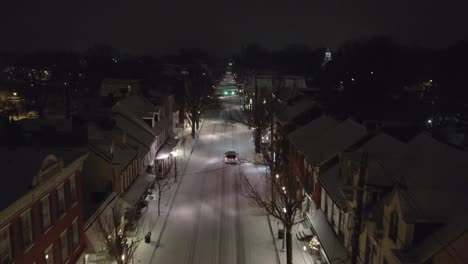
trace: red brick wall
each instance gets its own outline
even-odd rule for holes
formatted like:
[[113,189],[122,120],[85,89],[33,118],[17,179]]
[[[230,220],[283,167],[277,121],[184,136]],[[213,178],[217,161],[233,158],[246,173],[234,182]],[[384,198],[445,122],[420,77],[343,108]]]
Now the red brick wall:
[[[12,250],[14,263],[34,263],[38,264],[45,263],[44,252],[53,242],[54,246],[54,257],[55,263],[61,263],[60,235],[65,229],[69,229],[69,239],[68,243],[69,247],[69,263],[74,263],[84,248],[83,209],[82,207],[81,176],[79,173],[75,173],[76,193],[76,201],[73,205],[68,201],[69,193],[69,187],[65,187],[65,195],[67,202],[67,209],[65,214],[60,218],[58,215],[58,201],[56,187],[50,190],[49,195],[51,219],[51,226],[48,231],[44,233],[42,229],[42,221],[40,200],[46,196],[37,197],[30,207],[31,213],[31,220],[33,236],[33,244],[25,253],[22,244],[20,215],[28,209],[27,207],[20,213],[13,218],[10,222],[10,235],[12,243]],[[78,216],[78,221],[79,237],[80,243],[76,250],[72,250],[72,222]],[[65,186],[69,186],[68,177],[66,181]]]

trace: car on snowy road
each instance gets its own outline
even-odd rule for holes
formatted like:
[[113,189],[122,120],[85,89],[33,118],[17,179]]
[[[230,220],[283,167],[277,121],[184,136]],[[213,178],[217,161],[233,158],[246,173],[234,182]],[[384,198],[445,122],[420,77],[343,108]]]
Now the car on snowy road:
[[228,151],[224,153],[225,155],[224,162],[227,164],[238,164],[238,153],[237,153],[234,151]]

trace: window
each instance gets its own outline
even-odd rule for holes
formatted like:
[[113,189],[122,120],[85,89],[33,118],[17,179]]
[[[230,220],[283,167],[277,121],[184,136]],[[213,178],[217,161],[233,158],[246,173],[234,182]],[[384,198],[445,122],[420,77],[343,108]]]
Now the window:
[[42,223],[42,227],[43,231],[45,231],[49,228],[51,224],[50,209],[49,197],[48,195],[45,197],[40,201],[41,205]]
[[73,249],[76,249],[79,245],[79,233],[78,218],[75,218],[73,222],[72,223],[72,237]]
[[20,216],[21,226],[21,230],[23,245],[23,249],[27,249],[32,243],[32,234],[31,217],[31,213],[29,209],[28,211],[24,213]]
[[73,204],[76,200],[76,188],[75,175],[72,175],[70,178],[69,182],[70,186],[70,203]]
[[66,206],[65,201],[64,189],[64,185],[62,184],[57,188],[58,204],[58,210],[60,215],[64,214]]
[[61,255],[62,263],[64,263],[67,261],[68,257],[68,241],[67,230],[65,230],[60,236]]
[[389,235],[388,233],[389,238],[395,242],[396,242],[398,235],[398,215],[396,211],[395,210],[391,212],[390,220]]
[[44,257],[45,261],[46,264],[54,264],[54,257],[53,244],[47,248],[44,253]]
[[12,261],[12,257],[10,241],[9,226],[5,226],[7,227],[3,227],[0,231],[0,263],[4,264],[13,262]]

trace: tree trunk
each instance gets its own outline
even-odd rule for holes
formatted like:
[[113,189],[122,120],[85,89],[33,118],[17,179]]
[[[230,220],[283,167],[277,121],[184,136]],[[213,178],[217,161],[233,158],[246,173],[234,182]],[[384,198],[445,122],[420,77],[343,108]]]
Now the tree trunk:
[[159,189],[158,194],[158,216],[160,216],[160,210],[161,196],[161,192]]
[[197,118],[195,123],[196,125],[196,130],[200,129],[199,128],[199,118]]
[[254,139],[255,149],[255,153],[260,153],[261,151],[261,132],[256,128],[254,132]]
[[191,129],[191,135],[192,139],[195,139],[195,126],[196,125],[192,124]]
[[292,242],[292,238],[291,229],[293,229],[289,226],[287,226],[286,229],[286,263],[289,264],[293,264],[293,259]]

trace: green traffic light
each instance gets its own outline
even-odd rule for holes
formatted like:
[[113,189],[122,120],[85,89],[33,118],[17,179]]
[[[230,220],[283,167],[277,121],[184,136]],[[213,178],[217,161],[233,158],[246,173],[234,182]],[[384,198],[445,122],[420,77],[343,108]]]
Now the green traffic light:
[[224,91],[224,95],[227,95],[229,93],[226,91]]
[[230,93],[233,95],[236,93],[233,91]]

